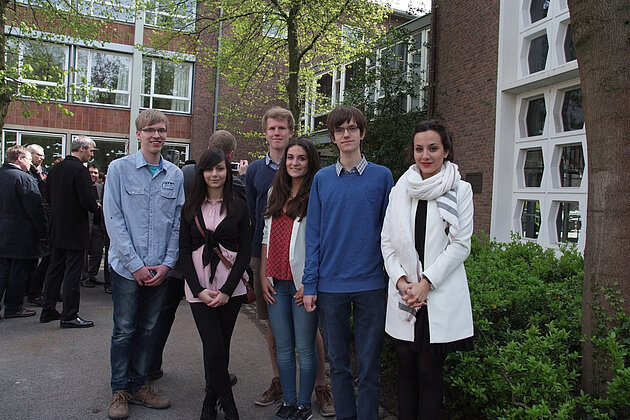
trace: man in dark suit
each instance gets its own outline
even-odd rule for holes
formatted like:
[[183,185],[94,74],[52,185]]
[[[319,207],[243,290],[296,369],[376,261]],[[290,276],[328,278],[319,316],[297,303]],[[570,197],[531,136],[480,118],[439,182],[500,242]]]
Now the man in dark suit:
[[0,238],[0,301],[4,297],[5,309],[4,314],[5,318],[27,317],[35,315],[36,311],[23,308],[23,303],[28,273],[31,266],[44,253],[42,248],[46,235],[46,217],[41,196],[36,181],[27,172],[31,165],[31,154],[25,147],[17,145],[8,149],[6,153],[7,161],[0,169]]
[[[85,260],[81,278],[81,286],[90,288],[103,283],[97,280],[97,275],[99,271],[102,258],[105,239],[105,232],[102,207],[97,212],[89,214],[89,245]],[[102,204],[103,196],[103,185],[98,182],[99,170],[95,164],[90,164],[88,167],[92,185],[92,193],[99,204]]]
[[[95,145],[93,140],[85,136],[79,136],[72,141],[70,155],[50,169],[47,179],[47,197],[50,208],[50,224],[48,232],[48,241],[51,248],[51,259],[44,286],[44,305],[39,321],[43,323],[60,319],[60,328],[79,328],[92,327],[94,322],[85,320],[78,316],[80,297],[80,289],[79,285],[83,263],[89,240],[89,229],[88,212],[96,213],[100,206],[95,199],[89,173],[84,164],[92,159]],[[63,281],[63,311],[60,315],[56,310],[56,300]]]

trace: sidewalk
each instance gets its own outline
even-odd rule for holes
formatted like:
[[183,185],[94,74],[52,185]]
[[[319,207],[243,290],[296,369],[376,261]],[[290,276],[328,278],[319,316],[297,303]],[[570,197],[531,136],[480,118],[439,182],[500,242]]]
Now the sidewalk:
[[[94,328],[80,329],[61,329],[56,321],[44,324],[39,323],[40,307],[35,317],[0,320],[0,419],[72,420],[106,419],[111,396],[109,351],[112,326],[112,310],[111,295],[105,294],[102,287],[81,288],[81,317],[95,322]],[[187,302],[182,300],[164,354],[164,376],[153,384],[172,401],[172,406],[166,410],[155,410],[130,404],[130,419],[199,419],[204,391],[201,343]],[[232,338],[230,370],[238,376],[238,382],[233,389],[241,420],[269,419],[276,409],[276,403],[266,407],[257,407],[252,401],[269,386],[271,375],[263,324],[256,317],[254,305],[243,305]],[[318,410],[313,396],[313,419],[322,420]]]

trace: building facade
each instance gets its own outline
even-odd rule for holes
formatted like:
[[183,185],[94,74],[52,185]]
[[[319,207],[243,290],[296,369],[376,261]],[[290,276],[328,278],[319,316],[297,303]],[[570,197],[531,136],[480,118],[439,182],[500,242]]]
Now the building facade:
[[482,230],[501,241],[508,241],[514,232],[526,240],[534,241],[545,247],[558,249],[565,244],[574,244],[583,251],[586,225],[587,171],[586,140],[577,63],[571,39],[570,20],[567,0],[497,0],[481,3],[463,0],[448,0],[434,10],[434,44],[432,111],[455,133],[455,157],[464,177],[472,183],[475,194],[475,225],[477,233]]

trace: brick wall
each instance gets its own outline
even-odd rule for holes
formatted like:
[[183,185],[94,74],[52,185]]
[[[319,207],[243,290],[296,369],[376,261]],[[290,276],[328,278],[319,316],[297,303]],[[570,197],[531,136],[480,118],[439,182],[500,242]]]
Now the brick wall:
[[469,0],[450,0],[441,3],[437,9],[437,28],[433,29],[436,35],[435,114],[453,133],[455,162],[459,165],[463,179],[469,173],[482,173],[482,194],[475,194],[474,199],[475,216],[474,221],[476,233],[482,230],[489,234],[490,225],[494,157],[496,106],[499,0],[480,2]]
[[[52,132],[78,132],[101,136],[109,135],[115,137],[128,137],[130,113],[129,109],[104,108],[96,106],[70,105],[64,107],[73,112],[73,116],[65,115],[55,106],[38,105],[27,100],[30,111],[30,117],[23,116],[20,101],[16,100],[11,105],[5,120],[7,125],[24,127],[26,129],[46,129]],[[169,138],[175,138],[190,139],[190,115],[167,114],[169,121]]]

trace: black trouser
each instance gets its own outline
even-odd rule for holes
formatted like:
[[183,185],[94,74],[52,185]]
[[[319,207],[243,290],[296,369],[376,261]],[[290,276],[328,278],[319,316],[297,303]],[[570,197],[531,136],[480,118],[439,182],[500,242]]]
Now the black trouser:
[[205,366],[211,367],[206,384],[206,389],[213,389],[221,400],[226,401],[234,400],[228,372],[229,351],[231,338],[236,321],[243,300],[241,296],[232,298],[224,305],[214,309],[202,303],[191,303],[190,305],[196,325],[202,341]]
[[100,224],[93,224],[90,234],[89,247],[86,253],[85,261],[82,272],[81,280],[87,280],[96,281],[97,275],[100,269],[101,262],[103,255],[103,249],[105,238],[105,232]]
[[79,285],[84,258],[85,250],[68,250],[57,248],[52,248],[51,253],[51,258],[44,285],[44,303],[42,314],[49,313],[56,310],[57,296],[63,282],[63,288],[62,292],[63,300],[63,309],[60,320],[65,321],[75,319],[78,315],[80,300],[80,289]]
[[43,288],[46,275],[47,271],[50,261],[50,254],[41,258],[41,259],[32,273],[30,273],[30,282],[27,293],[28,298],[33,299],[37,298],[43,295]]
[[438,420],[443,397],[443,363],[447,354],[428,354],[414,351],[406,345],[394,344],[398,365],[398,394],[399,420],[416,420],[420,418],[424,420]]
[[163,352],[175,318],[176,312],[184,294],[184,279],[177,278],[170,276],[165,281],[167,282],[165,294],[159,317],[155,326],[152,331],[152,341],[149,366],[147,371],[149,376],[156,374],[161,369],[163,358]]

